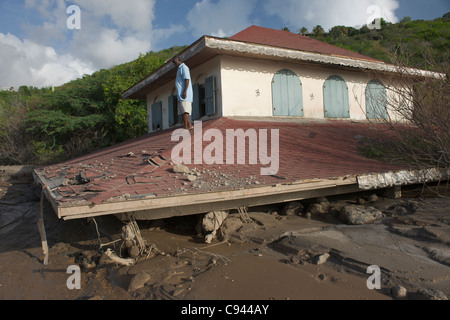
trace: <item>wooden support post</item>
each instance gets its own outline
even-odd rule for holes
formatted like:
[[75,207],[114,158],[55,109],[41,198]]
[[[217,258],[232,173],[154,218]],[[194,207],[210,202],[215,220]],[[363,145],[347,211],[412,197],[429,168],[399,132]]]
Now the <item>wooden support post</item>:
[[49,253],[48,245],[47,240],[44,222],[43,212],[44,210],[44,190],[46,186],[45,185],[42,189],[40,203],[40,217],[38,221],[38,226],[41,237],[42,246],[44,257],[44,265],[48,265]]
[[395,185],[396,186],[386,188],[386,194],[387,198],[394,199],[398,199],[402,197],[401,186]]

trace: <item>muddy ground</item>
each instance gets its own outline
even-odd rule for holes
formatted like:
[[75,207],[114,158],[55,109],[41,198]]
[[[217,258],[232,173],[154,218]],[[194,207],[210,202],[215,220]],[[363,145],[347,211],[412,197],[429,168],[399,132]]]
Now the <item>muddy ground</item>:
[[[27,300],[72,300],[77,299],[122,300],[377,300],[404,299],[445,299],[450,296],[450,198],[446,186],[440,187],[441,197],[421,186],[404,188],[402,199],[386,199],[380,190],[378,200],[370,205],[383,211],[384,217],[372,224],[357,226],[344,225],[335,214],[307,217],[301,216],[281,216],[282,205],[269,206],[249,209],[250,222],[243,223],[239,212],[230,212],[224,239],[215,239],[208,245],[196,231],[199,216],[182,217],[150,222],[138,222],[142,236],[150,250],[132,266],[124,266],[113,262],[104,254],[108,248],[126,258],[121,236],[124,223],[113,216],[99,217],[94,220],[61,221],[57,219],[49,203],[44,201],[45,225],[50,249],[49,264],[44,266],[38,226],[40,188],[32,184],[28,173],[11,175],[4,172],[0,176],[0,299]],[[330,204],[338,208],[344,205],[368,199],[372,192],[329,198]],[[77,264],[81,269],[81,289],[68,290],[67,281],[72,274],[67,274],[67,267]],[[367,267],[377,265],[381,272],[381,289],[369,290]],[[328,257],[322,264],[316,261],[324,253]],[[399,285],[406,290],[406,295],[398,294]]]

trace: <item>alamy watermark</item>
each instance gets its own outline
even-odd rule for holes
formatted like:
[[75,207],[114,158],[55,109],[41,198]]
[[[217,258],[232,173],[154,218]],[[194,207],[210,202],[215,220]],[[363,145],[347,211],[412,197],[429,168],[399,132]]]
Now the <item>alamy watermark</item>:
[[367,8],[366,12],[370,15],[367,19],[367,27],[372,30],[377,28],[377,30],[381,29],[381,8],[376,5],[372,5]]
[[[268,129],[248,129],[245,131],[242,129],[226,129],[225,138],[221,130],[217,129],[208,129],[203,133],[202,122],[196,121],[194,124],[194,134],[191,136],[190,130],[182,129],[177,129],[172,133],[171,140],[180,142],[172,149],[171,157],[174,164],[192,164],[192,158],[195,164],[205,164],[209,165],[216,164],[222,165],[245,164],[255,165],[259,164],[267,167],[261,167],[260,172],[261,175],[274,175],[278,173],[279,167],[279,129],[270,129],[270,142],[268,135]],[[194,153],[192,157],[192,139],[194,139]],[[203,142],[212,142],[204,148],[203,147]],[[269,153],[269,142],[270,144],[270,156]],[[224,159],[224,150],[225,152],[225,162]],[[248,144],[248,153],[246,147]]]
[[381,272],[380,267],[375,265],[372,265],[367,268],[367,274],[373,274],[367,279],[366,284],[368,289],[371,290],[377,289],[377,290],[381,289]]
[[69,290],[73,290],[75,289],[80,290],[81,288],[81,270],[79,266],[77,265],[72,265],[67,268],[67,273],[72,275],[67,278],[66,285]]
[[66,13],[71,15],[67,18],[66,24],[68,29],[70,30],[77,29],[77,30],[81,29],[81,10],[79,6],[75,5],[71,5],[67,7]]

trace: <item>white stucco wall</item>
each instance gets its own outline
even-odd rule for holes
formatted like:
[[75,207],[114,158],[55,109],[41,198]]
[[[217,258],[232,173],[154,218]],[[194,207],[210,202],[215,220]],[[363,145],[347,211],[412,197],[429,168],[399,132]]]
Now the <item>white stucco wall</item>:
[[[342,77],[347,82],[349,98],[350,118],[354,120],[366,120],[366,105],[365,92],[367,84],[372,79],[366,73],[357,71],[349,71],[310,65],[305,65],[290,63],[255,59],[238,57],[224,56],[221,58],[222,94],[223,116],[273,116],[272,95],[272,81],[275,74],[282,69],[289,69],[298,75],[302,83],[303,91],[303,106],[304,118],[325,119],[324,108],[323,86],[328,77],[335,75]],[[391,117],[397,117],[388,110]]]
[[[221,78],[220,57],[216,57],[195,68],[190,69],[192,82],[193,84],[198,83],[203,84],[206,77],[215,76],[216,86],[216,111],[218,115],[222,114]],[[168,100],[169,96],[176,94],[175,87],[175,77],[172,81],[152,91],[147,94],[148,131],[152,132],[152,117],[151,108],[154,103],[161,101],[162,103],[163,130],[169,128],[169,107]]]
[[[269,117],[273,116],[272,95],[272,81],[276,73],[283,69],[288,69],[297,74],[302,83],[303,97],[303,117],[308,119],[325,119],[324,108],[323,85],[330,76],[337,75],[344,79],[348,87],[350,119],[355,120],[366,120],[366,99],[365,95],[367,84],[375,78],[362,71],[348,71],[329,67],[247,58],[223,55],[218,56],[195,68],[191,69],[191,76],[193,83],[204,83],[206,77],[215,76],[216,86],[216,116],[240,116]],[[163,114],[163,129],[169,128],[169,114],[168,97],[175,94],[175,80],[161,87],[151,91],[147,96],[147,102],[149,133],[152,129],[151,106],[156,102],[161,101]],[[389,117],[393,120],[400,120],[400,117],[388,108]],[[393,91],[388,89],[388,100],[392,101]],[[392,85],[393,82],[377,78],[387,85]]]

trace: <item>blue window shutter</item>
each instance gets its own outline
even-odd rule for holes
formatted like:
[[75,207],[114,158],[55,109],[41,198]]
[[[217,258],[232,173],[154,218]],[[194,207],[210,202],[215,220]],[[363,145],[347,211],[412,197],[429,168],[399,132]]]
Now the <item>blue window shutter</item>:
[[215,78],[216,77],[212,76],[205,79],[205,97],[206,111],[206,115],[209,116],[213,115],[216,113],[215,106]]
[[162,130],[162,101],[155,103],[152,106],[152,131],[155,131]]
[[169,115],[169,126],[171,127],[177,124],[178,118],[178,110],[177,99],[176,95],[170,95],[168,99],[169,111],[168,109]]
[[325,82],[323,89],[324,95],[324,112],[326,118],[349,118],[350,116],[348,88],[345,80],[338,76],[334,75],[329,77]]
[[191,116],[192,120],[196,120],[200,118],[200,94],[200,87],[198,83],[193,85],[193,99],[192,110],[192,114]]
[[273,112],[274,116],[284,116],[303,117],[303,103],[302,84],[300,78],[293,72],[287,69],[284,69],[277,72],[274,76],[272,83],[272,92]]
[[387,93],[386,89],[381,81],[377,80],[371,80],[368,84],[366,90],[366,115],[368,119],[388,119],[387,110]]

